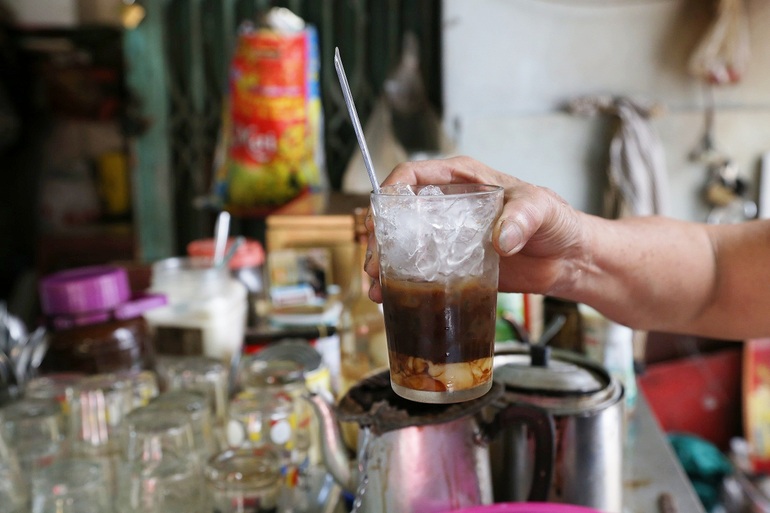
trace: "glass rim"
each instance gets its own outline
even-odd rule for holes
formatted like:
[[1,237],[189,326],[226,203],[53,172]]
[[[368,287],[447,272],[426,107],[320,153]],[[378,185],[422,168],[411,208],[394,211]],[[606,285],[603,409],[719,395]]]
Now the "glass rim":
[[[381,187],[379,192],[370,191],[371,199],[384,197],[415,198],[425,199],[436,198],[442,198],[449,195],[453,198],[480,196],[492,194],[505,191],[503,187],[497,185],[481,183],[450,183],[448,184],[392,184]],[[439,187],[446,194],[442,195],[426,195],[422,196],[415,194],[416,195],[389,194],[382,191],[391,189],[398,185],[409,185],[413,191],[423,189],[429,186]]]

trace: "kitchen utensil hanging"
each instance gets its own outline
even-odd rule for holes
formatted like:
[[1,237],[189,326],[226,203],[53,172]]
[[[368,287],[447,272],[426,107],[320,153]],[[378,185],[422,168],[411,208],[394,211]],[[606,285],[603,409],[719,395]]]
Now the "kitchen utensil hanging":
[[704,199],[710,208],[706,221],[712,224],[722,224],[738,222],[757,217],[757,206],[755,202],[747,197],[749,190],[749,183],[740,173],[737,165],[725,152],[721,151],[715,141],[715,107],[714,84],[706,84],[705,89],[705,97],[704,118],[705,124],[704,133],[699,144],[690,155],[691,160],[706,165],[707,177],[704,189]]

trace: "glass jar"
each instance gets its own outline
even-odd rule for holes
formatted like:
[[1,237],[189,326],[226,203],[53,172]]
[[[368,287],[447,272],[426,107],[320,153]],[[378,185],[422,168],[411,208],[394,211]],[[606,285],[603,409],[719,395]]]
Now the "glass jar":
[[146,317],[153,330],[153,338],[157,354],[174,355],[201,355],[219,359],[228,363],[241,352],[246,324],[247,304],[247,291],[243,284],[231,276],[227,269],[212,267],[208,259],[176,257],[159,261],[152,266],[151,291],[167,295],[168,305],[147,313]]
[[39,288],[42,309],[45,315],[48,328],[49,347],[39,370],[44,374],[67,372],[91,374],[150,369],[155,365],[149,329],[143,315],[152,309],[165,304],[165,296],[156,294],[132,295],[126,270],[120,267],[108,266],[94,266],[63,271],[46,276],[40,281]]
[[[267,304],[264,271],[265,253],[262,245],[258,240],[246,239],[235,250],[227,265],[231,275],[242,283],[248,291],[248,303],[247,326],[256,326],[267,311]],[[201,239],[190,242],[187,247],[188,256],[199,257],[210,261],[214,258],[215,244],[214,239]],[[229,252],[235,242],[235,238],[229,238],[225,248],[225,255]]]
[[311,442],[311,435],[313,414],[310,404],[301,397],[307,392],[304,373],[302,365],[297,362],[288,360],[264,360],[259,358],[259,354],[244,360],[239,373],[239,382],[244,394],[271,396],[282,401],[289,401],[293,407],[295,420],[292,425],[294,431],[290,445],[290,460],[295,464],[301,465],[308,459]]
[[282,466],[290,465],[296,438],[296,422],[297,418],[292,399],[287,395],[247,392],[239,393],[229,404],[228,421],[225,434],[225,443],[230,449],[250,448],[271,445],[275,446],[280,455]]

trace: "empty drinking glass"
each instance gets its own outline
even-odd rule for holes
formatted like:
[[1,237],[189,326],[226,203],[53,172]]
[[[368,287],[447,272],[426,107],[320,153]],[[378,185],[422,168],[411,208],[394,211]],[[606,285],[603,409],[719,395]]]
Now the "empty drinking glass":
[[206,491],[208,498],[207,512],[214,511],[218,513],[273,513],[277,511],[281,488],[281,475],[277,456],[269,446],[251,449],[227,450],[211,458],[205,468]]
[[64,440],[63,421],[60,404],[55,399],[22,399],[0,409],[0,435],[15,452],[20,464],[22,472],[28,476],[33,472],[51,464],[62,453]]
[[128,379],[131,382],[133,394],[133,407],[136,408],[146,405],[159,394],[159,385],[158,380],[154,372],[143,370],[145,371],[127,371],[119,373],[119,377]]
[[157,411],[159,415],[164,415],[170,411],[182,412],[188,416],[192,427],[195,450],[199,454],[201,461],[206,461],[217,449],[217,443],[214,433],[211,413],[208,400],[202,391],[194,390],[174,390],[162,393],[148,404],[145,408]]
[[37,472],[32,481],[32,513],[109,513],[113,511],[107,482],[101,466],[97,463],[85,460],[64,458]]
[[72,403],[71,420],[72,449],[78,456],[87,456],[93,454],[116,453],[118,449],[118,428],[125,415],[133,409],[134,401],[132,382],[127,377],[114,374],[100,374],[87,377],[76,386]]
[[169,411],[162,415],[151,408],[139,408],[130,413],[124,420],[122,460],[120,466],[120,485],[116,502],[119,513],[201,513],[205,511],[201,465],[194,447],[192,428],[188,416],[180,412]]
[[158,368],[167,390],[198,390],[203,392],[209,399],[215,423],[220,423],[225,420],[229,395],[228,369],[220,360],[199,356],[180,356],[178,357],[165,357],[160,360]]
[[129,379],[113,374],[102,374],[90,376],[82,380],[75,389],[70,416],[70,437],[71,451],[73,455],[101,465],[110,493],[114,494],[117,490],[117,469],[120,447],[120,433],[119,428],[124,418],[133,408],[134,400],[132,383]]
[[8,446],[1,435],[0,438],[0,511],[11,513],[25,513],[29,511],[28,504],[28,488],[21,469],[15,454]]

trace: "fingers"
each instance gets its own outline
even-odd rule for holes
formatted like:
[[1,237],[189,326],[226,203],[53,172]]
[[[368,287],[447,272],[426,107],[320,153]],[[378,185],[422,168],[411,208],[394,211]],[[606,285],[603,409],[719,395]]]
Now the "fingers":
[[373,301],[378,303],[382,303],[382,293],[380,283],[378,279],[373,279],[371,286],[369,290],[369,298]]
[[515,185],[519,180],[493,169],[469,157],[460,156],[444,159],[407,162],[398,165],[380,185],[389,185],[397,183],[420,184],[468,183],[481,183],[508,186]]
[[372,279],[369,291],[369,296],[371,300],[379,303],[382,301],[379,277],[379,260],[377,254],[377,249],[374,231],[374,223],[371,209],[366,217],[366,226],[368,233],[367,248],[364,266],[364,270]]
[[575,212],[563,199],[550,189],[521,182],[518,187],[506,189],[503,211],[493,231],[493,238],[498,252],[502,256],[511,256],[527,248],[527,253],[533,256],[559,255],[567,248],[576,242],[579,232],[579,223]]
[[[548,189],[524,182],[512,176],[495,170],[469,157],[453,157],[448,159],[408,162],[398,165],[381,184],[406,183],[416,185],[458,183],[477,183],[499,185],[505,189],[503,210],[494,227],[493,238],[495,249],[502,257],[508,257],[521,253],[527,257],[543,258],[543,262],[563,256],[567,248],[575,243],[579,224],[575,212],[556,194]],[[379,276],[379,264],[374,236],[374,223],[371,211],[366,221],[369,234],[368,248],[372,253],[365,266],[365,270],[374,280],[369,293],[371,299],[380,303],[382,299]]]

